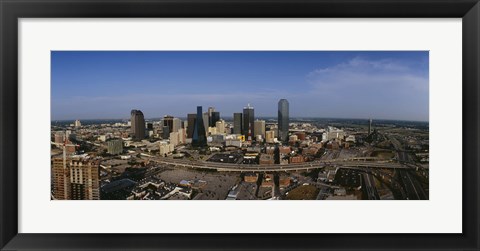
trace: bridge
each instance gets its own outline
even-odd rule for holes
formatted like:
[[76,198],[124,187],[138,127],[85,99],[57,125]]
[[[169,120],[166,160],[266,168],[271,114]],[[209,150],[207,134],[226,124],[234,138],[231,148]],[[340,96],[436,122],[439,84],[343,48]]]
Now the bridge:
[[336,166],[342,168],[361,168],[384,169],[409,169],[416,168],[409,165],[399,163],[390,161],[381,161],[375,158],[367,157],[369,158],[361,158],[355,161],[355,158],[345,159],[319,160],[321,161],[308,162],[283,165],[276,164],[270,165],[238,164],[234,163],[223,163],[203,161],[177,160],[168,159],[157,157],[150,157],[142,156],[158,163],[163,164],[189,168],[202,169],[207,169],[219,171],[234,172],[255,172],[298,171],[322,168],[328,166]]

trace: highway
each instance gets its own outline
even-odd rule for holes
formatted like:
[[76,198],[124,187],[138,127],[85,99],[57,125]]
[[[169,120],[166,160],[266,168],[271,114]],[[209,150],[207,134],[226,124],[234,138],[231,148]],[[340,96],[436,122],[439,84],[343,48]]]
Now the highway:
[[410,166],[394,162],[376,161],[366,161],[345,159],[323,160],[295,164],[283,165],[274,164],[272,165],[253,165],[243,164],[225,163],[202,161],[195,161],[175,159],[171,159],[154,156],[141,156],[145,158],[160,164],[170,165],[190,168],[203,169],[211,169],[219,171],[238,172],[265,172],[288,171],[297,171],[314,169],[318,168],[322,168],[326,166],[337,166],[343,168],[359,168],[359,167],[383,169],[410,169]]
[[[397,173],[397,178],[402,186],[404,191],[405,198],[409,200],[427,200],[428,196],[425,191],[419,183],[417,179],[415,179],[409,171],[404,169],[399,169]],[[402,144],[394,137],[389,137],[397,152],[398,156],[399,163],[409,166],[416,169],[416,166],[412,164],[412,161],[408,153],[404,151]]]
[[400,178],[402,184],[405,189],[406,195],[406,199],[411,200],[427,200],[428,198],[424,190],[420,185],[417,180],[413,177],[411,175],[408,171],[404,170],[398,170],[398,175]]
[[363,185],[362,187],[367,195],[369,201],[370,200],[380,200],[380,196],[379,196],[376,188],[374,179],[371,174],[367,173],[363,173],[362,175],[363,179]]

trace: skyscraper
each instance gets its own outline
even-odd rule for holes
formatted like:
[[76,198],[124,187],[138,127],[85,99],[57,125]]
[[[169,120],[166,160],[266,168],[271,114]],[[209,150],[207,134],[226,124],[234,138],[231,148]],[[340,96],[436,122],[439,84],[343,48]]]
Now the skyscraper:
[[215,125],[217,133],[218,134],[224,134],[225,132],[225,122],[224,120],[220,120],[216,122],[216,127]]
[[259,135],[263,138],[261,139],[265,139],[265,120],[256,120],[254,123],[254,130],[255,132],[254,137],[256,138],[258,134]]
[[169,139],[170,131],[170,127],[168,126],[163,126],[162,129],[162,138],[165,139]]
[[210,117],[211,123],[210,127],[216,126],[216,122],[220,120],[220,112],[213,111]]
[[281,99],[278,103],[278,130],[279,134],[278,137],[280,141],[284,142],[288,141],[289,125],[289,102],[285,99]]
[[208,112],[204,112],[206,113],[203,113],[203,120],[205,131],[205,135],[208,135],[209,122],[210,118],[208,114]]
[[242,125],[242,113],[234,113],[233,116],[233,133],[236,134],[243,134]]
[[54,195],[55,199],[64,200],[100,200],[99,177],[99,162],[93,161],[89,161],[82,159],[66,159],[65,167],[63,158],[55,158],[53,161],[53,171],[54,179],[53,177]]
[[207,113],[208,111],[208,127],[213,127],[215,126],[215,122],[212,121],[212,115],[215,110],[215,108],[213,107],[209,107]]
[[254,133],[254,108],[249,105],[251,104],[248,104],[247,107],[244,107],[243,112],[243,134],[248,141],[252,141],[253,138],[255,134]]
[[193,137],[193,133],[196,122],[196,114],[187,114],[187,138],[191,139]]
[[52,160],[53,188],[53,195],[55,199],[60,200],[66,200],[70,199],[70,186],[68,182],[69,180],[69,170],[66,165],[66,163],[64,167],[64,160],[61,158],[55,158]]
[[92,161],[76,160],[72,160],[69,164],[70,174],[71,196],[71,200],[100,200],[99,187],[99,162]]
[[[192,145],[198,147],[202,147],[207,145],[207,143],[205,131],[205,125],[203,119],[202,106],[197,106],[197,112],[195,124],[193,132],[192,141]],[[208,112],[207,115],[208,117]]]
[[174,117],[170,115],[165,115],[162,121],[163,121],[163,127],[168,127],[168,133],[173,132],[174,132],[173,123]]
[[173,121],[172,125],[172,129],[171,132],[178,132],[182,127],[182,120],[178,118],[174,118]]
[[131,134],[133,139],[136,140],[141,140],[145,138],[145,121],[143,113],[139,110],[132,110],[131,113]]

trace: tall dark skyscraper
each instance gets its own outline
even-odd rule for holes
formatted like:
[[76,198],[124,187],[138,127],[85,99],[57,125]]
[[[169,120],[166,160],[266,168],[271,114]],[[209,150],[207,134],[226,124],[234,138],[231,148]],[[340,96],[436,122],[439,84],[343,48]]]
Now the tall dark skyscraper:
[[196,114],[187,114],[187,138],[193,138],[193,133],[196,121]]
[[192,141],[192,145],[195,146],[199,147],[206,146],[207,144],[206,136],[205,131],[205,127],[203,119],[202,106],[197,106],[197,111],[196,120],[193,132]]
[[217,112],[213,111],[210,118],[211,122],[210,120],[211,124],[208,126],[212,127],[215,127],[216,126],[216,122],[220,120],[220,112]]
[[243,112],[243,136],[244,134],[246,140],[250,141],[253,140],[254,135],[254,108],[249,105],[251,104],[248,104],[247,107],[244,107]]
[[138,141],[144,139],[145,137],[145,121],[143,113],[139,110],[132,110],[131,113],[131,134],[133,139]]
[[281,99],[278,103],[278,130],[279,134],[278,137],[280,141],[284,142],[288,141],[289,125],[289,102],[285,99]]
[[215,113],[215,108],[213,107],[209,107],[207,111],[208,115],[208,125],[209,127],[213,127],[215,126],[215,122],[212,123],[212,115],[214,111]]
[[236,134],[243,134],[242,127],[242,113],[234,113],[233,116],[233,133]]
[[168,133],[173,132],[174,132],[173,123],[173,121],[174,117],[169,115],[165,115],[163,119],[163,127],[168,127]]
[[167,126],[163,126],[162,129],[162,138],[165,139],[169,139],[170,133],[170,128]]

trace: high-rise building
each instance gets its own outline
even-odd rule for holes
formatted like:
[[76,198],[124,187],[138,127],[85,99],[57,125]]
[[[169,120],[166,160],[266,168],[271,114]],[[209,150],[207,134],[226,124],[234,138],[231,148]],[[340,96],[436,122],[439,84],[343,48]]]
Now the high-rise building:
[[210,118],[208,114],[208,112],[204,112],[206,113],[203,113],[203,121],[205,130],[205,134],[208,135],[209,122],[209,118]]
[[208,127],[213,127],[215,126],[215,122],[212,121],[212,115],[215,110],[215,108],[213,107],[209,107],[207,113],[208,111]]
[[132,110],[131,113],[131,134],[133,139],[138,141],[144,139],[145,137],[145,121],[143,113],[139,110]]
[[255,121],[254,122],[254,129],[255,135],[254,134],[255,139],[259,134],[262,138],[263,139],[265,139],[265,120],[257,120]]
[[162,136],[163,139],[169,139],[170,137],[170,133],[174,133],[179,131],[178,130],[182,128],[182,121],[178,118],[176,118],[170,115],[165,115],[161,122],[163,131]]
[[252,141],[253,138],[255,134],[254,133],[254,108],[249,105],[251,104],[248,104],[247,107],[244,107],[243,112],[243,134],[247,140],[248,141]]
[[55,199],[62,200],[100,200],[99,177],[99,162],[95,161],[90,161],[82,159],[72,158],[65,159],[65,164],[63,158],[55,158],[53,161],[53,191]]
[[372,125],[372,119],[369,119],[368,131],[368,135],[372,134],[371,133]]
[[[203,119],[202,106],[197,106],[197,114],[196,116],[197,118],[195,122],[194,131],[193,129],[192,144],[193,146],[202,147],[207,145],[205,126]],[[208,117],[208,113],[206,113],[207,115]]]
[[220,112],[213,111],[210,118],[212,125],[210,126],[215,126],[217,121],[221,120],[220,119]]
[[225,126],[226,124],[224,120],[220,120],[216,122],[216,130],[217,134],[225,134]]
[[64,168],[64,162],[62,158],[54,158],[52,161],[52,172],[53,176],[52,180],[53,186],[53,195],[55,199],[62,200],[68,200],[70,197],[70,186],[68,182],[69,182],[69,169],[65,166]]
[[80,120],[75,120],[74,125],[74,126],[78,128],[79,127],[81,127],[81,123]]
[[243,114],[241,113],[234,113],[233,116],[233,134],[243,134],[242,125],[242,118]]
[[174,147],[178,145],[180,142],[179,135],[180,137],[179,132],[171,132],[169,136],[170,143],[173,144]]
[[160,141],[159,144],[159,152],[160,156],[165,157],[169,154],[173,152],[174,150],[174,145],[166,141]]
[[275,136],[274,131],[266,131],[265,135],[266,133],[265,139],[267,143],[274,143],[274,140]]
[[163,127],[168,127],[168,133],[173,132],[174,132],[173,127],[173,123],[174,117],[170,115],[165,115],[163,119],[162,120]]
[[280,141],[285,142],[288,140],[289,126],[289,102],[285,99],[281,99],[278,103],[278,130],[279,134],[278,137]]
[[123,141],[120,139],[113,139],[108,141],[107,142],[107,152],[110,154],[114,155],[121,154],[123,151]]
[[186,142],[186,132],[185,128],[182,128],[177,131],[179,135],[179,144],[185,144]]
[[73,160],[69,163],[70,169],[71,195],[71,200],[100,200],[99,181],[99,162],[94,162],[78,160]]
[[172,132],[178,132],[178,129],[179,131],[182,127],[182,120],[179,119],[179,118],[175,118],[174,117],[173,122]]
[[168,126],[163,126],[162,131],[162,138],[164,139],[168,139],[170,134],[170,127]]
[[196,122],[196,114],[187,114],[187,138],[191,139],[193,137],[193,133]]

